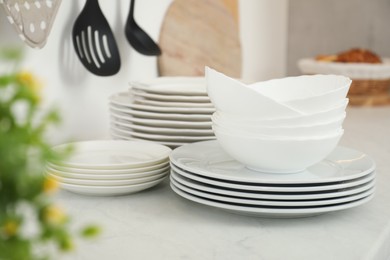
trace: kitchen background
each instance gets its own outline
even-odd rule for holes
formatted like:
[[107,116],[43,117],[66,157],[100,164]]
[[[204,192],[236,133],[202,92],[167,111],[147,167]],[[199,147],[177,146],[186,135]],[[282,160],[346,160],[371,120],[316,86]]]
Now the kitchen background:
[[[241,77],[246,81],[255,81],[300,74],[295,62],[301,58],[324,54],[334,53],[354,47],[364,47],[375,51],[382,56],[390,57],[390,15],[390,0],[290,0],[239,0],[238,5],[239,29],[242,53],[242,70]],[[109,77],[98,77],[91,74],[84,69],[75,54],[71,40],[71,32],[73,24],[85,1],[62,1],[57,17],[47,44],[42,50],[26,49],[26,58],[23,65],[25,69],[32,71],[44,80],[43,107],[56,105],[61,110],[63,119],[61,130],[53,130],[51,138],[56,142],[72,139],[95,139],[108,137],[108,96],[113,93],[127,89],[129,80],[157,77],[157,58],[140,55],[133,50],[126,40],[123,31],[128,12],[129,1],[100,1],[101,7],[113,30],[120,49],[122,60],[122,68],[117,75]],[[159,39],[160,28],[166,11],[173,0],[140,0],[136,2],[135,16],[137,21],[155,40]],[[0,16],[0,45],[22,44],[1,11]],[[212,2],[218,0],[203,0]]]

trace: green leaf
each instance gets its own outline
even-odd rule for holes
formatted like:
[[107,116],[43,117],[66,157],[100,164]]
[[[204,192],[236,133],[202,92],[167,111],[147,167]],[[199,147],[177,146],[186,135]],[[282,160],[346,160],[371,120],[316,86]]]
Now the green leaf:
[[81,237],[82,236],[86,238],[90,238],[98,236],[101,232],[101,231],[100,227],[94,225],[90,225],[82,229],[81,233]]

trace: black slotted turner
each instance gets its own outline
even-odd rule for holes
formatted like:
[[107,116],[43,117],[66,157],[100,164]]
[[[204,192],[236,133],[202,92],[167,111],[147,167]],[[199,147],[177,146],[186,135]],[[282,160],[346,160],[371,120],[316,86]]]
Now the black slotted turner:
[[109,24],[101,10],[99,5],[98,0],[87,0],[83,10],[77,18],[74,24],[72,34],[73,44],[78,57],[87,70],[99,76],[110,76],[115,74],[119,71],[121,64],[118,47],[116,41]]

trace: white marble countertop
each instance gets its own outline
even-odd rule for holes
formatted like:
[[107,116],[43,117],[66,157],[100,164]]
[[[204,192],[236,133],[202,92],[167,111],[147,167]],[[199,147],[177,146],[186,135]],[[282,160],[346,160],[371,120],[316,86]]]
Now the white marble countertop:
[[62,191],[58,194],[57,201],[64,206],[72,217],[75,227],[90,222],[101,224],[103,232],[99,238],[89,242],[80,242],[76,251],[62,259],[170,259],[259,259],[274,260],[287,259],[291,260],[336,259],[346,260],[369,259],[390,259],[390,108],[348,108],[347,118],[344,124],[345,133],[340,144],[366,153],[373,157],[377,164],[377,189],[375,197],[369,203],[353,209],[300,219],[269,219],[250,217],[237,215],[188,201],[178,196],[171,190],[167,181],[149,190],[132,195],[117,197],[87,197]]

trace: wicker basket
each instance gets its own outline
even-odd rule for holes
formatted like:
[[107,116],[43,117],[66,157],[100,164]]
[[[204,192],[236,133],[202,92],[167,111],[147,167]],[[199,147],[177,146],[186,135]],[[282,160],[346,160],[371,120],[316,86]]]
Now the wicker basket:
[[348,94],[349,101],[349,105],[354,106],[379,106],[390,105],[390,78],[385,80],[353,80]]
[[387,80],[353,80],[350,88],[349,93],[351,95],[377,95],[386,94],[390,93],[390,79],[385,79]]
[[386,58],[383,58],[383,64],[369,64],[353,63],[321,62],[311,58],[298,60],[298,66],[303,74],[333,74],[346,76],[352,79],[352,83],[348,93],[349,105],[354,106],[379,106],[390,105],[390,59]]

